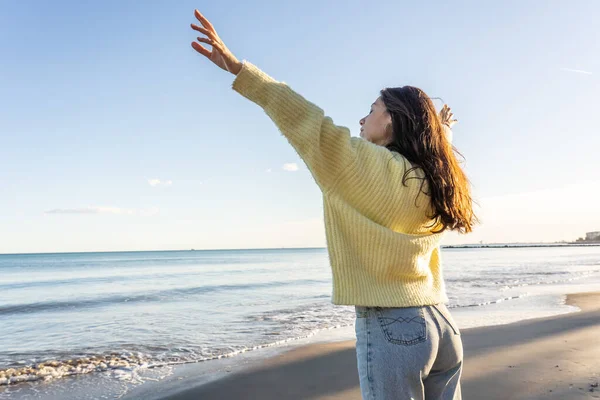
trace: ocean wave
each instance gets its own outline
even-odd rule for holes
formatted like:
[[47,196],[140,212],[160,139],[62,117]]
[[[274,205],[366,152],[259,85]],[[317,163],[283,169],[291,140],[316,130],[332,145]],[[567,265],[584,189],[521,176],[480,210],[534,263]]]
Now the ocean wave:
[[191,354],[184,356],[152,357],[151,355],[138,352],[112,352],[106,355],[93,354],[88,357],[82,357],[74,359],[56,360],[47,360],[39,363],[22,366],[15,365],[8,368],[0,369],[0,386],[4,386],[24,382],[58,379],[68,376],[110,371],[116,379],[125,380],[139,368],[152,368],[210,361],[234,357],[249,352],[281,345],[303,339],[309,338],[321,332],[346,327],[352,324],[338,324],[338,325],[312,330],[302,335],[287,338],[247,347],[243,346],[210,356],[199,357]]
[[320,283],[324,283],[323,281],[310,279],[304,280],[277,281],[260,283],[229,285],[218,285],[171,289],[139,294],[119,295],[105,296],[96,298],[88,299],[57,301],[53,301],[8,305],[0,307],[0,315],[9,315],[47,311],[56,311],[80,309],[105,306],[110,304],[123,303],[152,302],[176,301],[190,296],[221,291],[250,290],[262,288],[272,288],[288,286]]
[[526,293],[520,295],[504,297],[505,298],[498,298],[493,300],[474,303],[466,304],[449,304],[446,308],[457,308],[476,307],[489,305],[493,304],[497,304],[503,302],[520,299],[530,295]]
[[[49,279],[43,280],[21,281],[10,283],[0,283],[0,289],[21,289],[35,287],[39,287],[71,285],[77,285],[83,283],[109,283],[122,282],[125,280],[140,278],[144,280],[153,279],[160,279],[176,277],[188,278],[196,276],[206,276],[207,272],[202,269],[197,271],[182,271],[166,273],[152,273],[150,276],[146,271],[142,271],[132,274],[110,275],[77,277],[62,279]],[[271,269],[263,268],[258,269],[253,269],[251,273],[258,273],[271,272]],[[246,270],[233,270],[227,269],[227,273],[238,273],[249,272]]]
[[505,291],[528,286],[541,285],[564,283],[575,281],[584,278],[590,277],[600,273],[600,270],[589,271],[580,273],[566,277],[562,279],[546,280],[541,281],[523,282],[520,284],[521,280],[516,280],[501,282],[495,282],[496,285],[505,285],[499,289],[501,291]]

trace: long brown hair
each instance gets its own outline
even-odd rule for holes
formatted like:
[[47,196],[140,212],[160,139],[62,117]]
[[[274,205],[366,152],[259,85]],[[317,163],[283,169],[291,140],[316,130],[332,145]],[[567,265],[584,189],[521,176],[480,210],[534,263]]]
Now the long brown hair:
[[473,211],[470,184],[456,157],[464,158],[446,137],[443,124],[431,100],[421,89],[409,86],[386,88],[379,92],[392,120],[392,124],[387,128],[392,130],[392,141],[385,146],[390,150],[398,152],[415,166],[406,170],[401,184],[406,185],[407,176],[414,169],[421,168],[424,172],[429,185],[429,190],[426,194],[430,196],[432,205],[435,211],[431,217],[434,221],[434,225],[439,222],[442,227],[440,231],[448,229],[464,233],[471,232],[473,226],[478,220]]

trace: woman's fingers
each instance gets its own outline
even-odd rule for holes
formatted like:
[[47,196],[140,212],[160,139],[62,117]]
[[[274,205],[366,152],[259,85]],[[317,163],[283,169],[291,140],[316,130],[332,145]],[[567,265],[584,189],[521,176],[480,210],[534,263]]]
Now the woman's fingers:
[[212,45],[213,45],[214,41],[211,39],[204,38],[200,37],[197,37],[197,39],[198,41]]
[[[241,69],[241,64],[222,41],[211,23],[196,9],[194,13],[196,18],[200,22],[202,26],[191,24],[191,28],[207,36],[207,38],[203,37],[197,37],[197,42],[192,43],[192,47],[198,52],[206,57],[216,65],[221,68],[234,74],[237,74]],[[200,44],[201,43],[205,43],[210,45],[213,48],[210,50]]]
[[223,52],[223,48],[220,43],[215,40],[198,37],[199,38],[195,38],[200,42],[210,44],[213,48],[214,49],[219,51],[219,53],[222,53]]
[[[212,46],[213,50],[217,50],[219,53],[223,53],[223,50],[220,44],[214,40],[200,37],[197,37],[197,40],[200,42],[206,43]],[[193,41],[192,46],[193,48],[210,59],[212,56],[212,52],[207,49],[203,46]]]
[[196,42],[192,42],[191,44],[192,46],[196,51],[210,59],[211,57],[211,51],[210,51],[198,43]]
[[446,104],[444,104],[442,110],[440,111],[440,115],[442,122],[442,123],[446,124],[451,127],[451,126],[457,122],[458,122],[458,120],[454,118],[454,115],[450,107]]
[[206,29],[201,27],[194,24],[191,24],[191,28],[200,32],[211,38],[215,38],[214,32],[212,32]]
[[204,27],[212,31],[214,31],[214,29],[211,23],[196,9],[194,13],[196,17],[201,23]]
[[214,40],[210,39],[203,38],[201,37],[197,37],[197,40],[201,42],[209,44],[215,49],[222,53],[222,47],[220,43]]
[[[191,24],[191,28],[204,34],[209,38],[207,39],[199,37],[196,39],[201,42],[209,44],[218,50],[222,52],[222,47],[219,39],[214,28],[210,22],[196,9],[194,13],[196,17],[201,23],[205,27],[201,27],[195,24]],[[210,51],[200,45],[197,46],[204,51],[208,52]]]

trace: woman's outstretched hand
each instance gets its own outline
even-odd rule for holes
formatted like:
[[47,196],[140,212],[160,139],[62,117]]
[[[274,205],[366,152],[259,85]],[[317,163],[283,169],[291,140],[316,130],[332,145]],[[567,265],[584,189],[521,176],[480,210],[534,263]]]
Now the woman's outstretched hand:
[[447,104],[445,104],[440,112],[440,119],[443,125],[447,125],[450,129],[454,124],[458,122],[458,120],[457,119],[453,119],[454,116],[450,108]]
[[[211,23],[197,10],[194,11],[195,16],[202,25],[202,27],[191,23],[191,28],[202,33],[209,38],[197,37],[197,42],[193,42],[191,45],[197,52],[205,56],[216,65],[223,69],[236,75],[238,74],[242,67],[242,63],[232,54],[219,37]],[[206,43],[212,46],[212,52],[203,46],[199,42]]]

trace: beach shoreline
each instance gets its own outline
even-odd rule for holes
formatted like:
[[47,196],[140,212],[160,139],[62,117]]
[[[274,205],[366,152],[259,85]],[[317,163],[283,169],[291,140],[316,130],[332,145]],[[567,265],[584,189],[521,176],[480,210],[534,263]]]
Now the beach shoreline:
[[[486,399],[600,399],[600,374],[600,292],[567,294],[566,304],[578,307],[581,311],[547,317],[529,319],[504,325],[476,327],[462,330],[465,364],[462,377],[463,399],[479,399],[484,392]],[[168,393],[161,390],[155,391],[153,399],[255,399],[361,399],[356,369],[355,340],[337,342],[309,344],[277,354],[232,374],[221,374],[218,379],[196,385],[170,386]],[[140,398],[134,389],[124,399]]]
[[[326,250],[286,251],[234,253],[133,253],[61,256],[59,261],[53,256],[4,257],[0,262],[9,306],[3,308],[1,365],[13,370],[3,376],[0,369],[0,399],[22,399],[66,400],[86,398],[159,399],[255,369],[284,353],[311,345],[324,345],[355,340],[353,306],[334,306],[330,301],[330,272]],[[600,291],[599,254],[597,248],[571,249],[484,249],[450,250],[445,253],[447,291],[451,294],[448,306],[461,331],[476,327],[499,326],[525,320],[579,312],[579,308],[566,304],[566,294]],[[47,292],[49,297],[40,303],[31,287]],[[98,357],[110,356],[110,363],[99,364]],[[24,270],[17,267],[25,262],[33,268]],[[117,288],[110,282],[123,282]]]

